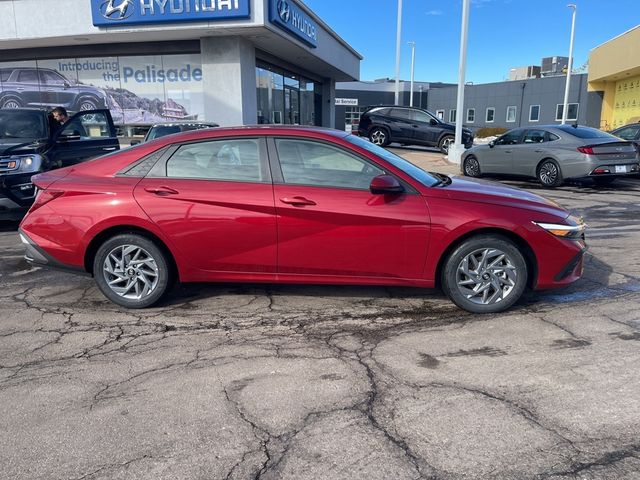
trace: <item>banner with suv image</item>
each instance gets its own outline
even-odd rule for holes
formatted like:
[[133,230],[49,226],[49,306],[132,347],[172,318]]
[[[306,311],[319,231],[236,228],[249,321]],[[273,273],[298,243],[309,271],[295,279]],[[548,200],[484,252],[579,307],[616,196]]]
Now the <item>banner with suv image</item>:
[[63,106],[71,112],[108,107],[116,124],[159,123],[180,120],[203,120],[202,66],[199,54],[177,55],[114,57],[75,58],[15,62],[0,62],[0,108],[41,107]]

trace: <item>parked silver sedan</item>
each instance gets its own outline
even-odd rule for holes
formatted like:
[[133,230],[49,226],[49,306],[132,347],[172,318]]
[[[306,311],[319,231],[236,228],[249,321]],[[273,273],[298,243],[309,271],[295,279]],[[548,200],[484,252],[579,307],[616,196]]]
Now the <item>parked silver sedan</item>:
[[544,187],[557,187],[567,179],[591,177],[598,184],[609,184],[618,177],[638,173],[640,169],[640,154],[634,144],[593,128],[573,125],[557,125],[553,126],[527,127],[511,130],[488,144],[475,146],[465,152],[462,157],[461,168],[463,174],[474,178],[486,174],[510,175],[537,178]]

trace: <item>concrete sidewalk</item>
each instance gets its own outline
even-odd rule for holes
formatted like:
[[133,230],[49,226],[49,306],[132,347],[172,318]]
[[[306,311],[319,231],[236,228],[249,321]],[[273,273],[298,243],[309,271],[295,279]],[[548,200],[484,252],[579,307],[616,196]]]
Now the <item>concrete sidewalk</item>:
[[393,147],[388,147],[388,150],[402,157],[427,171],[432,171],[449,175],[456,174],[460,174],[460,166],[449,162],[443,154],[433,149],[430,150],[418,147]]

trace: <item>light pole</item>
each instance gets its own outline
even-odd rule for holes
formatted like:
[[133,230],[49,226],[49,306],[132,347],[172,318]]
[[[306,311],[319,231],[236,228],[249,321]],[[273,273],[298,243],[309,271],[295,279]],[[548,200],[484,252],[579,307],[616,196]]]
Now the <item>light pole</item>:
[[573,63],[573,51],[574,39],[575,23],[577,7],[575,4],[566,5],[573,10],[572,19],[571,33],[569,55],[567,70],[567,74],[565,88],[563,107],[562,119],[561,124],[566,124],[566,120],[568,115],[568,103],[569,91],[572,67]]
[[402,12],[402,0],[398,0],[397,28],[396,51],[396,57],[395,80],[395,105],[399,105],[399,87],[400,65],[400,50],[401,34]]
[[456,124],[454,141],[453,145],[450,145],[447,152],[449,161],[459,164],[461,163],[461,156],[465,149],[462,143],[462,127],[463,121],[464,95],[466,60],[467,47],[468,25],[469,16],[470,0],[463,0],[460,53],[457,97],[456,116]]
[[413,107],[413,101],[414,81],[414,77],[415,55],[415,45],[416,45],[414,41],[411,41],[407,43],[410,45],[412,49],[411,63],[411,67],[410,90],[410,106]]

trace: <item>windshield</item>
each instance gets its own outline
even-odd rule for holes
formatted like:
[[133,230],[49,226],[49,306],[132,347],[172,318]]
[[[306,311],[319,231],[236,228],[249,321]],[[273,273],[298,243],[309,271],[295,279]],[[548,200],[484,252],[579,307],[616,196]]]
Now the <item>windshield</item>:
[[437,178],[406,160],[392,153],[385,149],[359,137],[352,135],[347,135],[346,140],[353,144],[366,150],[382,158],[411,177],[417,180],[424,185],[430,187],[440,184],[441,180]]
[[38,111],[24,111],[5,109],[0,111],[0,138],[5,139],[11,138],[24,139],[34,139],[47,137],[46,120],[46,116]]

